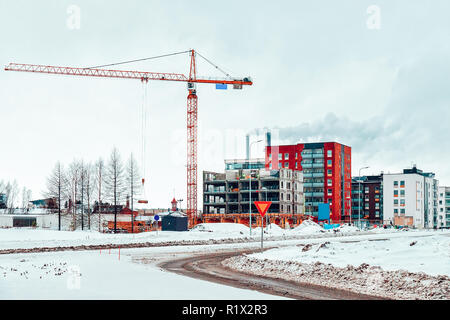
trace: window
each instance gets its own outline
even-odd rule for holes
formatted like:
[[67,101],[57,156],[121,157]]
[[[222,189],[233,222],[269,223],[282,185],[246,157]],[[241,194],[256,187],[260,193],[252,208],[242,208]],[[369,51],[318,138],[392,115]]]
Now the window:
[[332,180],[331,179],[327,179],[327,184],[328,186],[332,186]]
[[403,214],[405,214],[405,209],[401,208],[403,209],[400,209],[400,213]]
[[283,181],[281,181],[280,184],[281,184],[281,188],[283,188]]
[[290,201],[290,194],[287,194],[287,200]]
[[330,169],[328,169],[327,172],[328,175],[332,175],[332,170]]
[[398,199],[394,199],[394,206],[398,206]]
[[289,158],[289,153],[285,153],[285,160],[288,160]]
[[269,160],[273,159],[272,158],[272,154],[270,152],[269,154]]
[[405,195],[405,190],[400,190],[400,196],[404,197]]
[[271,171],[272,167],[272,163],[269,163],[269,168]]
[[405,199],[400,199],[400,204],[401,206],[405,206]]
[[332,157],[332,150],[327,150],[327,157]]
[[298,157],[298,153],[296,151],[295,155],[295,159],[299,158]]
[[380,212],[379,211],[375,211],[375,216],[378,217],[380,216]]
[[393,181],[394,187],[398,187],[398,181],[394,181],[394,183]]
[[[291,187],[290,182],[287,182],[287,189],[291,189]],[[289,199],[288,198],[288,200],[289,200]]]
[[394,197],[398,197],[398,190],[394,190]]
[[405,187],[405,181],[400,181],[400,187]]
[[287,162],[285,162],[284,167],[287,168],[289,167],[289,163]]
[[298,166],[298,163],[296,161],[295,163],[295,167],[297,170]]
[[278,160],[282,160],[282,155],[280,152],[278,155]]
[[332,160],[330,159],[328,160],[327,161],[327,165],[330,166],[332,165]]
[[398,214],[398,209],[394,209],[394,214]]

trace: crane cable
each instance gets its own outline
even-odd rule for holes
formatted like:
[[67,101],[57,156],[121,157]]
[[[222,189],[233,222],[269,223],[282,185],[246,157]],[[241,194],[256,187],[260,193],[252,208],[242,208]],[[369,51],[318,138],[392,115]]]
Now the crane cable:
[[223,70],[211,61],[202,55],[197,51],[196,50],[196,54],[197,54],[207,62],[213,66],[218,70],[224,74],[226,75],[226,77],[231,79],[232,78],[229,73]]
[[147,87],[148,81],[142,81],[142,96],[141,119],[141,155],[142,177],[142,191],[145,201],[145,186],[144,186],[146,175],[146,142],[147,122],[147,115],[148,111],[147,110],[148,106],[147,91]]
[[137,62],[154,59],[171,56],[181,54],[190,52],[190,50],[186,50],[188,51],[183,51],[174,53],[156,56],[138,59],[120,62],[102,65],[84,68],[86,69],[99,68],[118,65],[124,64]]
[[[137,62],[149,60],[165,57],[177,55],[191,52],[191,50],[185,50],[187,51],[183,51],[167,54],[155,56],[144,58],[137,59],[120,62],[102,65],[95,66],[85,68],[88,69],[99,68],[113,66]],[[197,51],[194,52],[197,54],[207,62],[226,76],[227,78],[232,79],[232,78],[229,73],[225,71],[208,59],[202,55]]]

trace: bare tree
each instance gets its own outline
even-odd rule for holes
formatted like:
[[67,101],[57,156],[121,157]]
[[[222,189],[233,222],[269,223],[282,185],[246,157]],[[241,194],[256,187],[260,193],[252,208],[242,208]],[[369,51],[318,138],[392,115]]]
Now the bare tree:
[[128,193],[130,195],[131,217],[131,226],[132,234],[134,231],[134,220],[133,207],[135,196],[139,194],[141,186],[139,174],[139,169],[137,163],[131,152],[130,158],[127,163],[126,176],[127,188],[129,188]]
[[77,202],[79,198],[80,190],[81,162],[75,159],[69,166],[67,181],[68,182],[69,200],[69,207],[72,211],[72,230],[76,230],[77,210]]
[[3,179],[2,181],[1,179],[0,184],[0,194],[4,194],[6,189],[6,185]]
[[6,209],[6,185],[4,181],[2,179],[0,182],[0,200],[3,199],[0,203],[0,209]]
[[104,162],[102,158],[99,158],[97,162],[95,164],[95,188],[97,193],[98,199],[98,230],[100,233],[101,229],[101,220],[102,200],[102,184],[104,180]]
[[22,210],[24,213],[26,212],[28,208],[28,204],[31,200],[31,190],[26,188],[27,187],[23,187],[22,192]]
[[17,197],[19,190],[18,185],[16,180],[11,184],[9,181],[7,184],[5,190],[7,202],[7,207],[10,214],[12,214],[16,205]]
[[114,147],[111,153],[110,158],[108,164],[106,168],[105,183],[106,191],[108,198],[112,200],[114,204],[114,233],[118,232],[117,231],[117,208],[118,204],[123,200],[125,194],[126,188],[126,181],[125,181],[123,165],[118,150]]
[[67,178],[62,164],[58,161],[55,166],[53,170],[47,180],[47,189],[44,193],[46,197],[53,198],[57,198],[58,202],[57,201],[58,209],[58,230],[61,230],[61,213],[62,201],[68,197],[69,190],[67,190],[68,184]]
[[89,163],[84,166],[84,183],[85,185],[84,190],[87,202],[88,226],[89,229],[91,229],[91,205],[93,193],[94,186],[93,181],[93,166]]
[[86,167],[83,160],[81,160],[80,165],[80,187],[81,209],[81,229],[84,230],[84,207],[85,209],[84,203],[85,189],[86,171]]

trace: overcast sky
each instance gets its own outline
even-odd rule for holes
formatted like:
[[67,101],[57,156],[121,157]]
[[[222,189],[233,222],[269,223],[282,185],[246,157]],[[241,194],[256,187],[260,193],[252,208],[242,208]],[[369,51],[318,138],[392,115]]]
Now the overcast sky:
[[[440,184],[450,185],[450,135],[448,127],[450,116],[450,1],[335,1],[107,1],[0,1],[0,61],[2,66],[11,62],[86,67],[194,49],[234,76],[252,76],[255,85],[239,90],[217,90],[211,85],[198,85],[199,121],[199,210],[202,206],[202,170],[224,171],[223,158],[243,158],[245,154],[245,134],[264,127],[273,129],[281,144],[333,140],[352,146],[352,171],[355,176],[361,166],[371,166],[363,173],[398,172],[415,162],[422,170],[435,172]],[[67,166],[74,158],[93,162],[100,157],[107,158],[115,145],[125,161],[131,152],[140,160],[142,85],[138,80],[82,78],[50,75],[0,71],[0,131],[1,137],[0,180],[13,180],[32,189],[34,199],[42,195],[47,177],[58,160]],[[186,199],[186,83],[150,82],[148,88],[149,118],[147,136],[146,193],[152,207],[168,207],[172,197]],[[183,55],[122,66],[121,69],[188,73],[189,55]],[[199,75],[222,76],[199,58]],[[262,157],[264,143],[258,143],[251,156]],[[76,9],[80,10],[79,26],[75,17]]]

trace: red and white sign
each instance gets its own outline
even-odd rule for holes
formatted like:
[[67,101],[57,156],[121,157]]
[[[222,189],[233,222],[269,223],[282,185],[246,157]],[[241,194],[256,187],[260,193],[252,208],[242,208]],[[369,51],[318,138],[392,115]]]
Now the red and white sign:
[[254,203],[258,210],[261,216],[262,216],[263,218],[266,213],[272,202],[270,201],[254,201]]

